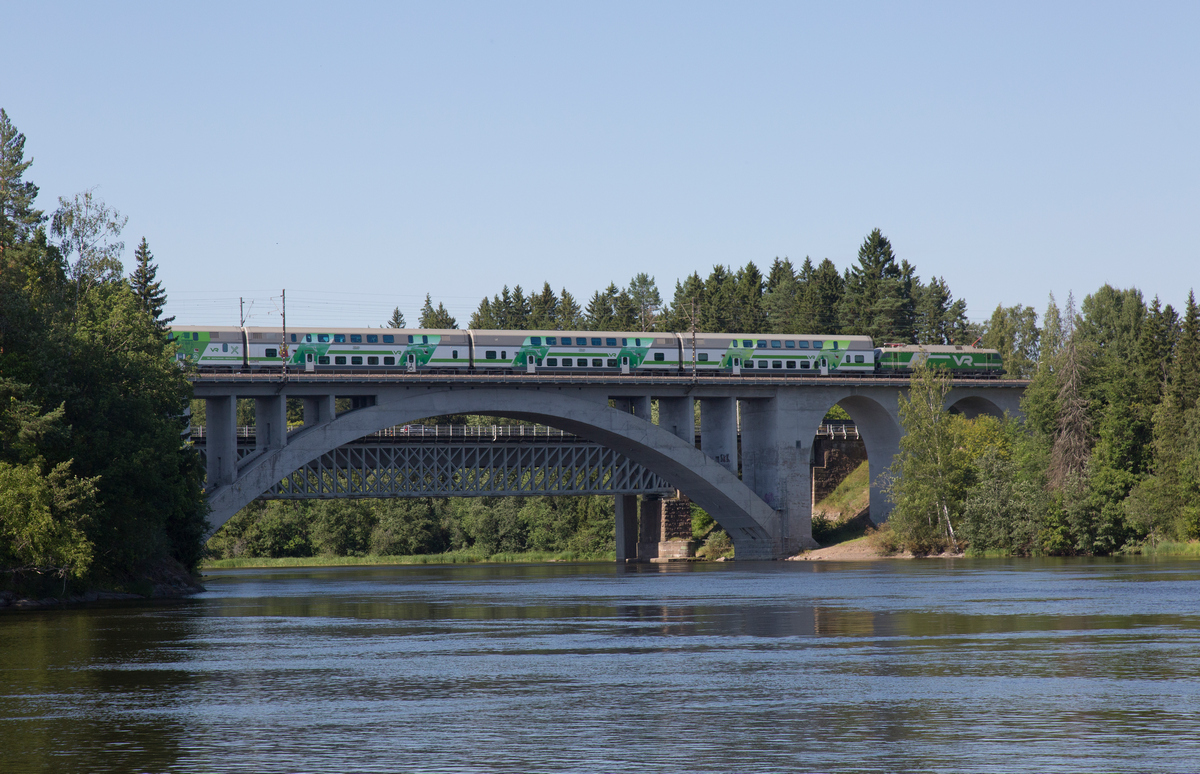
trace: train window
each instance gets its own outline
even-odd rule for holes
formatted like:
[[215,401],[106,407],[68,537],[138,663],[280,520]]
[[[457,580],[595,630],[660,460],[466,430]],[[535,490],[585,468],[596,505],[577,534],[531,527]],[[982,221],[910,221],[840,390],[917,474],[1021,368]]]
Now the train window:
[[531,346],[541,346],[541,337],[531,337],[530,342]]
[[543,362],[541,358],[535,358],[535,365],[539,367],[543,365]]
[[323,365],[330,365],[330,358],[327,356],[318,356],[318,364]]
[[799,341],[797,344],[800,349],[808,349],[810,345],[808,341]]
[[636,337],[635,342],[635,346],[639,347],[643,346],[641,344],[641,339]]
[[593,337],[591,340],[591,345],[597,347],[602,346],[602,338],[598,337]]
[[605,345],[609,347],[616,347],[616,337],[605,338]]
[[328,343],[330,339],[329,338],[329,334],[320,333],[316,335],[319,343]]
[[350,343],[362,343],[362,334],[350,334]]
[[278,355],[278,350],[273,348],[267,348],[265,351],[265,357],[270,358],[276,358]]
[[548,346],[557,346],[557,337],[546,337],[545,341]]
[[[753,340],[742,340],[742,348],[753,348]],[[735,343],[736,346],[736,340]]]
[[709,360],[708,353],[704,352],[698,354],[698,360],[701,362],[706,362]]
[[261,332],[253,332],[250,337],[253,340],[261,340],[263,335]]
[[653,357],[654,361],[660,362],[665,361],[665,353],[661,352],[656,352]]
[[334,334],[334,343],[346,343],[346,338],[345,334]]
[[363,360],[362,356],[351,356],[351,365],[363,365]]
[[854,362],[857,363],[864,363],[864,356],[862,355],[856,355],[854,358]]
[[596,368],[603,367],[603,360],[595,357],[592,361],[592,366]]
[[507,354],[506,350],[502,350],[501,353],[500,358],[503,360],[507,360]]
[[496,351],[485,351],[485,359],[490,360],[496,360]]
[[618,364],[616,359],[608,359],[607,362],[607,366],[611,368],[615,368]]
[[562,344],[563,346],[567,346],[571,345],[571,338],[569,337],[562,337]]
[[223,342],[222,347],[222,352],[228,352],[228,344]]
[[587,367],[588,363],[587,359],[583,358],[577,358],[576,361],[577,366],[582,367]]
[[767,344],[766,340],[757,340],[757,348],[766,348]]
[[546,358],[546,366],[558,366],[558,358]]
[[312,338],[312,334],[305,334],[305,341],[306,343],[310,343],[314,340]]
[[367,365],[379,365],[379,358],[376,356],[369,356],[367,359]]
[[627,342],[627,338],[622,337],[621,342],[621,346],[624,347],[628,346]]
[[394,343],[394,335],[390,334],[383,334],[382,337],[383,342],[390,344]]
[[786,368],[790,369],[794,369],[796,366],[796,364],[794,360],[788,360],[790,361],[786,361]]
[[459,355],[457,350],[452,350],[452,359],[458,359]]
[[408,335],[407,338],[407,343],[411,344],[414,343],[414,336],[412,335]]
[[810,367],[810,362],[806,360],[802,360],[800,364],[800,368],[803,369],[809,369]]
[[335,360],[334,365],[346,365],[346,356],[335,356]]
[[836,341],[832,341],[831,344],[832,350],[838,350],[840,344]]
[[768,361],[764,360],[760,360],[758,363],[758,368],[765,369],[769,367]]
[[374,334],[368,334],[366,337],[367,343],[378,343],[378,335]]
[[777,348],[775,349],[781,348],[781,341],[777,340],[772,340],[771,343],[771,348]]
[[771,367],[774,369],[779,369],[783,368],[782,361],[772,361],[772,363]]
[[297,335],[295,334],[291,334],[291,342],[295,343],[296,341],[297,343]]
[[815,349],[821,349],[823,346],[823,342],[818,340],[814,340],[812,343],[812,347]]
[[422,344],[427,344],[429,343],[428,339],[428,335],[422,335]]
[[390,366],[395,365],[395,358],[392,356],[385,356],[383,359],[383,365]]

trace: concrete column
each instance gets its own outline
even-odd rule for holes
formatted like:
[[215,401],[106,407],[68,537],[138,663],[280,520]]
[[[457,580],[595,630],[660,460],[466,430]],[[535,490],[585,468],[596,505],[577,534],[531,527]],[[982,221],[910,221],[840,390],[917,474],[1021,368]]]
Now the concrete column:
[[849,396],[839,403],[855,421],[866,448],[870,481],[870,517],[875,524],[882,524],[890,514],[892,507],[883,488],[881,474],[890,468],[895,455],[899,453],[900,441],[902,434],[898,418],[898,393],[894,391],[885,394],[878,392],[873,399],[860,396]]
[[659,426],[667,431],[691,444],[695,444],[695,424],[694,401],[690,396],[681,398],[659,398]]
[[237,471],[237,404],[235,396],[223,396],[206,399],[206,416],[207,422],[206,445],[207,469],[207,488],[211,489],[220,486],[230,484],[235,480]]
[[816,407],[805,405],[809,402],[799,390],[784,388],[774,398],[742,400],[741,408],[742,479],[762,500],[775,509],[779,517],[777,536],[781,552],[787,556],[814,545],[811,535],[811,475],[810,458],[813,435],[827,409],[818,399]]
[[279,395],[275,396],[255,399],[256,445],[257,450],[276,449],[281,448],[286,444],[287,424],[287,404],[286,397]]
[[612,398],[613,408],[623,413],[631,413],[631,402],[629,398],[621,397]]
[[652,497],[648,496],[642,498],[640,513],[637,552],[639,561],[653,561],[659,557],[659,545],[662,540],[662,498],[657,496]]
[[651,398],[648,396],[637,396],[629,399],[633,415],[650,423],[652,415],[651,408]]
[[303,397],[304,411],[304,422],[306,426],[332,420],[336,416],[335,399],[334,395],[314,396]]
[[701,398],[701,450],[735,474],[738,470],[736,398]]
[[638,559],[638,504],[636,495],[615,495],[615,505],[616,523],[615,536],[616,562],[621,563]]

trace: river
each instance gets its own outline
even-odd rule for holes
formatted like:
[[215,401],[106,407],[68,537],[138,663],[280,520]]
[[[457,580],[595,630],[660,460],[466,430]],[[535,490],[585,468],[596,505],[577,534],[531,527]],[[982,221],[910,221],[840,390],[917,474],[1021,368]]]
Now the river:
[[206,574],[207,593],[185,601],[121,603],[66,609],[0,613],[0,770],[18,772],[417,772],[1183,771],[1200,769],[1200,562],[1138,559],[1042,559],[680,565],[621,568],[606,563],[217,571]]

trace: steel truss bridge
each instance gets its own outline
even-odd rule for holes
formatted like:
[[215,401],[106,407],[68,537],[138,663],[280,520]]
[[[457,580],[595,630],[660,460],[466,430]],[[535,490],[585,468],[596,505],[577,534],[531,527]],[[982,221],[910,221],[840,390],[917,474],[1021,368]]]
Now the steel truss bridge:
[[[383,429],[325,453],[293,471],[261,495],[261,499],[353,498],[667,494],[674,491],[665,480],[612,449],[554,428],[526,425],[506,426],[408,425]],[[239,464],[259,453],[254,426],[237,428]],[[192,442],[206,459],[206,433],[201,426],[192,431]]]

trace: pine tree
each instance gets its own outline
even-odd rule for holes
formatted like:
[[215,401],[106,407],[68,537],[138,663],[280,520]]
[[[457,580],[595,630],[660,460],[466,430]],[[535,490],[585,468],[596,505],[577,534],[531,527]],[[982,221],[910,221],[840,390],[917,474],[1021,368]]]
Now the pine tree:
[[382,327],[397,329],[404,329],[406,325],[405,319],[399,307],[395,307],[391,317]]
[[530,297],[530,330],[555,330],[557,325],[559,301],[548,282],[544,282],[543,288],[541,292]]
[[587,328],[591,330],[615,330],[615,304],[618,291],[614,284],[610,284],[605,291],[596,291],[586,307],[585,316]]
[[858,252],[858,264],[847,273],[844,292],[840,307],[840,322],[843,332],[871,336],[878,341],[909,341],[911,337],[911,266],[897,264],[890,241],[876,228],[867,237]]
[[1079,334],[1074,330],[1069,336],[1063,351],[1062,364],[1059,373],[1059,385],[1057,428],[1051,456],[1050,483],[1056,490],[1072,486],[1082,481],[1092,447],[1091,419],[1088,413],[1088,403],[1084,395],[1085,371],[1082,355],[1079,350]]
[[630,298],[637,313],[637,322],[634,329],[641,331],[657,330],[656,322],[662,303],[662,299],[655,282],[654,278],[645,273],[639,273],[632,278],[626,291]]
[[40,189],[31,182],[23,180],[24,173],[32,163],[32,159],[24,160],[25,136],[14,127],[5,111],[0,108],[0,252],[11,246],[25,242],[46,219],[43,212],[32,207]]
[[457,323],[454,317],[450,315],[441,302],[434,308],[431,301],[431,296],[427,293],[421,312],[419,320],[419,329],[457,329]]
[[701,305],[704,293],[704,284],[698,273],[694,272],[681,282],[677,281],[671,304],[667,312],[660,321],[659,330],[683,333],[691,330],[691,317],[694,302],[697,309]]
[[826,257],[812,273],[812,278],[805,286],[803,304],[795,322],[797,328],[792,332],[801,334],[828,335],[842,333],[843,329],[840,323],[840,309],[844,295],[845,280],[830,260]]
[[469,328],[475,330],[493,330],[502,328],[497,319],[496,310],[493,305],[492,300],[485,296],[481,301],[477,309],[473,314],[469,322]]
[[[781,260],[776,258],[767,279],[761,307],[766,318],[766,330],[773,333],[792,333],[794,318],[797,312],[798,298],[801,288],[792,264],[788,259]],[[811,272],[811,261],[805,260]]]
[[1200,393],[1200,311],[1197,307],[1194,294],[1190,290],[1182,323],[1182,328],[1174,352],[1169,390],[1177,407],[1182,411],[1187,411],[1196,406]]
[[703,331],[713,333],[723,333],[734,332],[735,316],[736,283],[733,275],[724,266],[716,265],[705,282],[698,316],[697,327]]
[[558,324],[557,329],[562,330],[580,329],[583,325],[583,315],[580,307],[573,295],[563,288],[560,295],[558,306]]
[[136,266],[130,278],[130,283],[144,310],[154,318],[161,330],[166,330],[176,317],[162,319],[161,315],[166,301],[166,295],[156,278],[157,266],[152,262],[153,256],[149,250],[147,240],[143,236],[134,254]]
[[621,290],[615,295],[613,303],[613,325],[615,330],[629,331],[640,330],[639,324],[640,310],[632,298],[626,290]]
[[767,326],[766,315],[763,309],[763,277],[755,264],[751,260],[734,275],[734,302],[732,328],[741,332],[760,333],[765,331]]

